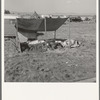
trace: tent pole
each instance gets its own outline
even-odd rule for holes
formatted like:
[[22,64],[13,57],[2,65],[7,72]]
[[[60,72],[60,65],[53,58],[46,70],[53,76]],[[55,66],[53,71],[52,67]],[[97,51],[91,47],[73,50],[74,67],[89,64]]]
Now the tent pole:
[[18,23],[16,18],[16,42],[18,43],[16,43],[18,50],[19,54],[21,52],[20,43],[18,35]]
[[46,20],[46,16],[44,20],[45,30],[45,35],[47,33],[47,29]]
[[69,18],[69,49],[70,47],[70,41],[71,43],[70,38],[71,40],[70,33],[70,15]]
[[54,31],[54,41],[56,38],[56,31]]

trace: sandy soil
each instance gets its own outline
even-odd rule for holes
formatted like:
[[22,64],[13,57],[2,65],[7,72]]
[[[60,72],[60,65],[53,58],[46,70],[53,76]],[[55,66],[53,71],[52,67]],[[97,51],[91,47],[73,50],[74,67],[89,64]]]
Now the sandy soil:
[[[16,53],[16,50],[11,48],[13,48],[11,41],[6,41],[5,42],[5,81],[8,82],[72,82],[85,79],[96,77],[96,25],[95,23],[91,23],[81,22],[79,23],[71,23],[70,26],[71,39],[81,41],[82,45],[80,47],[76,48],[68,48],[60,50],[49,51],[45,52],[24,52],[20,54]],[[64,25],[57,30],[57,38],[68,39],[68,34],[69,30],[68,28],[68,24],[67,24],[65,25]],[[40,39],[44,39],[53,38],[53,33],[49,33],[41,37],[38,38]]]

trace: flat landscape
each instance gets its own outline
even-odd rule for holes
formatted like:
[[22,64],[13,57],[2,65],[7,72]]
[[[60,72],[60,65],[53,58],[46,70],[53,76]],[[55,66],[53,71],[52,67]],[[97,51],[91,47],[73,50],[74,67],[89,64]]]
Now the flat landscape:
[[[70,25],[70,31],[69,29],[69,25],[67,21],[66,24],[62,25],[56,32],[57,34],[56,38],[63,39],[68,39],[69,37],[69,30],[70,32],[70,38],[81,42],[81,44],[79,47],[75,48],[69,48],[59,49],[43,52],[23,52],[18,54],[16,50],[13,45],[11,40],[6,40],[4,45],[5,45],[5,69],[5,82],[75,82],[80,81],[82,80],[96,77],[96,23],[94,22],[71,22]],[[38,37],[39,40],[44,39],[51,39],[55,36],[53,36],[53,32],[46,32],[48,33],[43,36]]]

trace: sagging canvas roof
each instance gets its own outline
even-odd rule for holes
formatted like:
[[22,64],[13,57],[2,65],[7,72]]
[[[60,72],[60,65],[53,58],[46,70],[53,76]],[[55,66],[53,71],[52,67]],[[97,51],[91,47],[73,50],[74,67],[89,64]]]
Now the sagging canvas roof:
[[[18,31],[21,31],[19,30],[24,31],[37,31],[35,32],[40,31],[45,31],[45,19],[28,19],[18,18],[17,21]],[[46,31],[55,31],[69,18],[46,18]]]

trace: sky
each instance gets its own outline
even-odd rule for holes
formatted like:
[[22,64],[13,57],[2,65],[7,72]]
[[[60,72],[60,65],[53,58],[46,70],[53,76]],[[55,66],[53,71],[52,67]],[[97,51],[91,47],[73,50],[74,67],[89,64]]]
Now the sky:
[[44,14],[59,13],[68,13],[83,14],[95,14],[96,12],[96,0],[5,0],[4,3],[4,8],[11,11],[24,12],[32,12],[36,11],[38,13]]

